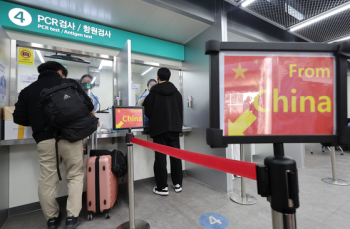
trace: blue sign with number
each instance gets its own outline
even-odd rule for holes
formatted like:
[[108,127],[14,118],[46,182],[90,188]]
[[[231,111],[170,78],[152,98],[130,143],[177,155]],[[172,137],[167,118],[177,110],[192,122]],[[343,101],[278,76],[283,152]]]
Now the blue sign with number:
[[222,229],[226,228],[229,224],[229,220],[224,216],[220,214],[216,213],[205,213],[207,214],[203,214],[199,219],[199,223],[204,227],[208,229]]

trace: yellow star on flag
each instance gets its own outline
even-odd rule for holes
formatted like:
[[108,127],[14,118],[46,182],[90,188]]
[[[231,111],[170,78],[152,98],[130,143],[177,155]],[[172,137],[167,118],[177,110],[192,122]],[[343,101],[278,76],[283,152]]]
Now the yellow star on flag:
[[264,67],[263,66],[259,69],[262,71],[264,71]]
[[254,64],[258,64],[259,61],[257,60],[253,61],[256,63]]
[[118,108],[118,113],[120,113],[120,110]]
[[245,72],[249,69],[244,69],[241,67],[241,63],[239,63],[238,68],[234,69],[231,69],[236,72],[235,79],[239,77],[240,76],[244,78],[245,80],[244,72]]

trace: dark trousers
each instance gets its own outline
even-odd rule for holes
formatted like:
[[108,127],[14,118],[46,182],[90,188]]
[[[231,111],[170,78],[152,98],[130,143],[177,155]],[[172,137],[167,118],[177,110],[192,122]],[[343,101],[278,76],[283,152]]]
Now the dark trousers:
[[[154,171],[156,183],[158,189],[162,189],[168,187],[167,180],[168,176],[167,169],[167,161],[166,159],[167,155],[155,151],[155,156]],[[165,145],[171,147],[180,148],[179,133],[168,132],[157,136],[153,138],[153,142],[159,144]],[[171,175],[172,181],[174,185],[178,184],[182,185],[183,176],[182,167],[182,161],[176,158],[170,157],[171,171]]]

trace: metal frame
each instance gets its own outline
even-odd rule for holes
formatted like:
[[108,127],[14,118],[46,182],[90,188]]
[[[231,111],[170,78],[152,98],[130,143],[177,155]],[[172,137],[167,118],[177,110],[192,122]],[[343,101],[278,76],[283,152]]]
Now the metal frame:
[[[113,130],[118,130],[133,129],[137,129],[144,128],[144,107],[142,106],[113,106],[112,108],[113,124]],[[116,124],[115,115],[115,109],[118,109],[116,108],[125,109],[137,109],[137,110],[141,109],[142,111],[142,118],[143,126],[135,127],[129,127],[119,128],[115,128]]]
[[[308,43],[261,43],[239,42],[221,42],[213,40],[206,43],[206,54],[210,54],[210,129],[207,129],[207,143],[213,147],[225,147],[229,144],[234,143],[301,143],[299,142],[309,143],[320,142],[333,144],[350,144],[350,127],[347,126],[347,107],[341,105],[347,104],[347,61],[350,51],[350,45],[345,43],[332,44]],[[279,135],[257,136],[223,136],[222,130],[220,130],[220,119],[219,72],[219,55],[220,51],[259,51],[282,52],[319,52],[334,53],[336,62],[336,82],[335,95],[337,99],[335,102],[336,106],[335,111],[336,127],[336,131],[335,135]]]

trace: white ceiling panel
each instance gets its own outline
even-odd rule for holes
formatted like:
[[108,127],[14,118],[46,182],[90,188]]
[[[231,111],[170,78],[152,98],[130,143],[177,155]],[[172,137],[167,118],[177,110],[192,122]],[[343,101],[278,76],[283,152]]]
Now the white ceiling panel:
[[209,28],[209,25],[205,23],[196,20],[190,19],[188,17],[178,14],[177,14],[175,18],[162,30],[162,34],[166,37],[167,40],[180,40],[184,42],[182,43],[185,43],[190,40],[198,34],[205,30],[205,29]]
[[104,0],[100,1],[92,0],[84,0],[84,3],[80,0],[70,0],[70,9],[69,14],[73,17],[77,17],[85,19],[99,23],[108,25],[112,27],[116,27],[121,24],[122,19],[131,1],[129,0]]
[[49,8],[53,10],[58,11],[67,12],[67,14],[70,10],[70,0],[37,0],[38,3],[40,7],[45,8]]
[[124,15],[120,25],[119,26],[120,28],[125,29],[131,31],[139,31],[140,29],[152,14],[155,9],[155,6],[151,4],[142,1],[136,0],[129,0],[130,2],[127,9],[125,10],[126,12]]
[[12,0],[11,2],[27,5],[31,7],[71,16],[116,28],[148,36],[181,44],[185,44],[194,37],[209,27],[210,25],[172,11],[160,7],[141,0]]
[[146,35],[161,34],[162,30],[175,18],[176,14],[175,12],[158,7],[157,6],[148,19],[139,30],[142,33]]

